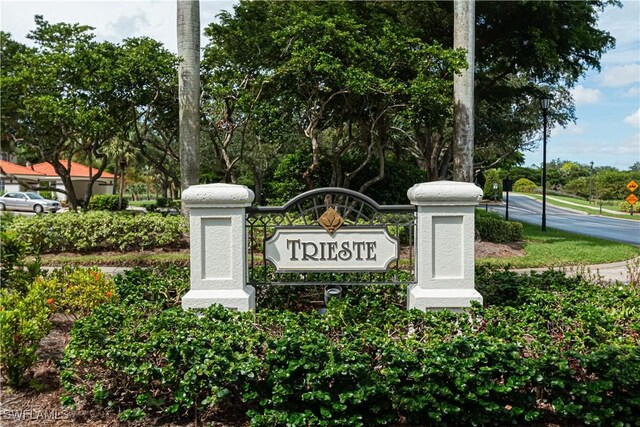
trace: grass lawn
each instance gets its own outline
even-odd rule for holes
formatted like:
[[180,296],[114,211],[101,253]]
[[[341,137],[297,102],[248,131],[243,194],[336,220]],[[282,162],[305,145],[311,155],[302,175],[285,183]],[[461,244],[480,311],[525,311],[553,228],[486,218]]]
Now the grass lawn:
[[[600,214],[600,206],[595,202],[591,204],[586,200],[563,196],[551,195],[553,196],[547,196],[547,204],[559,207],[572,209],[584,212],[588,214],[605,216],[615,218],[628,219],[640,221],[640,214],[629,215],[628,213],[624,213],[614,214],[604,211]],[[618,211],[620,201],[605,201],[603,205],[603,209],[608,209]],[[538,194],[528,194],[520,193],[538,200],[542,200],[542,196]]]
[[183,251],[179,252],[160,252],[142,253],[136,252],[116,254],[112,253],[106,254],[101,253],[97,254],[81,254],[75,255],[66,253],[64,254],[50,254],[42,256],[43,265],[48,266],[63,266],[67,265],[88,266],[111,266],[130,267],[137,266],[146,267],[169,264],[188,266],[190,259],[188,251]]
[[503,267],[508,266],[515,268],[555,267],[575,265],[586,265],[624,261],[640,255],[640,248],[631,245],[585,236],[548,228],[546,232],[542,232],[539,226],[524,223],[524,230],[525,242],[524,246],[525,256],[521,257],[497,258],[485,258],[476,260],[477,264]]
[[143,207],[152,204],[150,205],[154,205],[156,204],[156,200],[154,199],[152,200],[136,200],[138,201],[129,200],[128,204],[131,206]]

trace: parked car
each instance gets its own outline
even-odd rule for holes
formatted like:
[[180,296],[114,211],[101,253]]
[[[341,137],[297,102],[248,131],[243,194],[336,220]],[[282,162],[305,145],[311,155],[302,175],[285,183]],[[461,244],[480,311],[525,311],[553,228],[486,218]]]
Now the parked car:
[[11,210],[32,211],[36,213],[49,212],[55,213],[57,211],[61,209],[61,205],[58,201],[50,200],[44,198],[38,194],[33,192],[9,192],[0,197],[0,211]]

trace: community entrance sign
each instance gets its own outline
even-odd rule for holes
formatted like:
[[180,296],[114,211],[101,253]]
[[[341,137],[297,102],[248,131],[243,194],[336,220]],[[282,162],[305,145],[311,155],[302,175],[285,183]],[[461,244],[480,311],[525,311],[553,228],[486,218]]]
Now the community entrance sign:
[[412,205],[381,206],[367,196],[351,190],[339,188],[322,188],[301,194],[282,206],[248,207],[246,219],[248,243],[248,284],[252,286],[303,284],[365,284],[370,283],[415,284],[415,261],[416,207]]
[[323,230],[301,230],[292,228],[290,229],[278,229],[275,233],[265,244],[265,257],[274,265],[277,272],[296,271],[320,272],[325,271],[347,272],[356,271],[386,271],[390,263],[398,257],[398,241],[391,238],[385,229],[377,228],[350,230],[344,230],[331,234]]
[[216,303],[243,311],[255,309],[255,286],[305,285],[408,284],[407,308],[459,310],[483,299],[474,288],[474,213],[483,191],[473,184],[442,181],[415,185],[407,192],[411,205],[382,206],[363,194],[340,188],[323,188],[300,194],[282,206],[251,207],[254,195],[248,187],[228,184],[212,184],[193,186],[183,192],[182,199],[190,213],[191,289],[182,299],[182,308],[203,308]]

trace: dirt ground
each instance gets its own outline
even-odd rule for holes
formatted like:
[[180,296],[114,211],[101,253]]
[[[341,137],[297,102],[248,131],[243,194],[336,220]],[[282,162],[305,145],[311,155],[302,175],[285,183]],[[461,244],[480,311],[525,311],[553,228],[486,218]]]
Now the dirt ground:
[[[78,407],[74,410],[63,408],[60,402],[62,391],[60,384],[58,362],[62,359],[65,348],[70,338],[70,332],[74,319],[64,315],[56,315],[53,319],[53,328],[50,334],[41,341],[39,352],[40,361],[32,368],[31,388],[23,390],[14,390],[2,384],[0,395],[0,427],[73,427],[77,426],[92,427],[117,426],[123,424],[134,426],[156,425],[166,427],[180,426],[193,427],[203,425],[195,421],[185,421],[178,424],[172,421],[158,420],[151,422],[146,419],[144,423],[120,423],[115,414],[93,408]],[[476,242],[475,252],[477,257],[504,257],[523,256],[524,252],[520,244],[498,244],[487,242]],[[229,425],[208,421],[206,425],[220,426]]]
[[475,258],[492,258],[515,257],[520,257],[525,255],[523,247],[523,243],[519,242],[508,243],[504,244],[487,242],[482,242],[476,241],[475,246]]

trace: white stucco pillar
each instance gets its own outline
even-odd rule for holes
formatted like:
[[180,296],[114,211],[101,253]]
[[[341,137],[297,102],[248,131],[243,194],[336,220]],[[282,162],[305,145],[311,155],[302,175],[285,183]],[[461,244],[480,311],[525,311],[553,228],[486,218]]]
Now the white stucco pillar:
[[215,303],[242,311],[247,311],[255,308],[255,289],[246,285],[247,265],[247,243],[245,221],[245,208],[251,205],[255,194],[246,186],[227,184],[207,184],[191,186],[182,193],[182,200],[190,213],[190,246],[191,288],[182,300],[182,308],[187,309],[205,308]]
[[408,309],[417,308],[422,310],[435,309],[447,309],[457,311],[470,306],[472,300],[482,303],[482,297],[474,288],[475,275],[474,271],[475,209],[482,197],[482,190],[472,183],[441,181],[417,184],[408,190],[408,198],[417,208],[416,255],[416,283],[408,289]]

